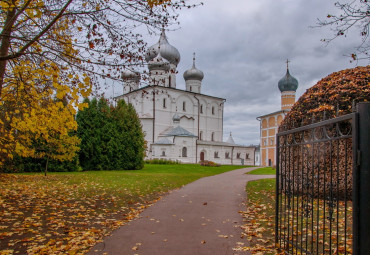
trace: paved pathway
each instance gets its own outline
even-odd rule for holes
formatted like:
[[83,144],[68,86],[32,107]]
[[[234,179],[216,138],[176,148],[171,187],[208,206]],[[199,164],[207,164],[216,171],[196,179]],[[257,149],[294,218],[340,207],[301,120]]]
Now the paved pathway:
[[170,193],[155,204],[144,211],[139,218],[113,232],[111,236],[105,238],[103,243],[98,244],[90,250],[89,254],[128,255],[134,254],[145,255],[218,255],[240,254],[231,249],[239,242],[246,243],[245,239],[240,237],[242,230],[237,226],[242,224],[242,217],[238,212],[245,209],[244,204],[246,196],[245,187],[247,181],[274,177],[270,175],[248,175],[244,173],[257,168],[244,168],[209,177],[202,178]]

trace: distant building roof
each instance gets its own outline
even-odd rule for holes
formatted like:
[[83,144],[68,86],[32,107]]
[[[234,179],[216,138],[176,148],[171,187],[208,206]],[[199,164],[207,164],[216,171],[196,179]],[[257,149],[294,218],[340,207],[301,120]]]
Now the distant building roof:
[[152,144],[165,145],[173,145],[174,143],[167,138],[165,137],[162,138],[154,143]]
[[176,126],[178,127],[172,127],[168,129],[160,135],[165,136],[174,136],[191,137],[198,137],[189,131],[180,126]]

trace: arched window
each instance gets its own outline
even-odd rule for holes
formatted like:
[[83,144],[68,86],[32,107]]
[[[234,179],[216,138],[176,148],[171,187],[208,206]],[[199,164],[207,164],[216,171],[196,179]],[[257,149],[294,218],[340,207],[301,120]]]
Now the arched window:
[[202,140],[203,138],[203,131],[200,131],[199,136],[199,140]]
[[211,137],[211,141],[214,141],[214,132],[212,132]]
[[230,158],[230,156],[229,152],[225,152],[225,158],[228,159]]
[[163,108],[166,108],[166,98],[164,98],[163,101]]
[[214,152],[214,158],[219,158],[218,153],[219,152]]
[[200,113],[203,113],[203,105],[200,105]]
[[249,153],[246,154],[246,159],[249,159]]
[[239,159],[240,159],[240,157],[241,153],[237,153],[237,154],[236,158]]
[[184,100],[183,105],[183,111],[186,111],[186,102]]
[[182,157],[187,157],[187,147],[183,147],[182,150]]
[[212,110],[212,115],[216,114],[215,113],[215,109],[213,105]]
[[165,150],[162,150],[162,152],[161,156],[166,156]]

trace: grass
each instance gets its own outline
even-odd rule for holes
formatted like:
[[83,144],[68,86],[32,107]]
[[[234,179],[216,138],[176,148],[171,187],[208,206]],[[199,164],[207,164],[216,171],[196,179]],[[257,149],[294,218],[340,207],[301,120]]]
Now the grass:
[[140,212],[167,192],[206,176],[209,176],[244,167],[238,166],[207,167],[196,165],[155,165],[147,164],[142,170],[130,171],[102,171],[50,173],[46,177],[41,173],[7,174],[0,175],[0,254],[65,254],[68,250],[68,254],[83,254],[92,246],[115,229],[138,216]]
[[276,250],[274,248],[274,226],[275,204],[275,179],[264,179],[260,180],[247,182],[246,191],[248,195],[247,200],[246,211],[242,212],[244,220],[244,225],[242,226],[243,232],[242,236],[246,237],[250,245],[247,247],[241,245],[235,249],[249,252],[250,251],[254,254],[276,254]]
[[261,175],[276,175],[276,169],[275,169],[271,167],[262,167],[264,168],[259,168],[251,171],[246,174]]

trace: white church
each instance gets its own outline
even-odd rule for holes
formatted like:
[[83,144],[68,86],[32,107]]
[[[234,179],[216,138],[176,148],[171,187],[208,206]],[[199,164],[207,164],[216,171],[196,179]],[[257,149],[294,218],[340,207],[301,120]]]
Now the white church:
[[226,142],[222,141],[223,133],[224,98],[201,94],[202,82],[204,76],[203,72],[195,67],[195,55],[193,59],[193,66],[183,74],[186,85],[186,90],[176,88],[176,82],[177,66],[180,60],[179,50],[169,44],[163,29],[159,41],[148,49],[146,56],[149,72],[149,85],[140,87],[141,76],[138,72],[127,71],[123,72],[122,77],[124,81],[123,95],[116,97],[116,101],[122,99],[134,106],[141,122],[147,143],[146,159],[164,159],[178,161],[185,163],[196,163],[207,160],[221,164],[242,165],[255,165],[255,147],[235,144],[231,134]]

